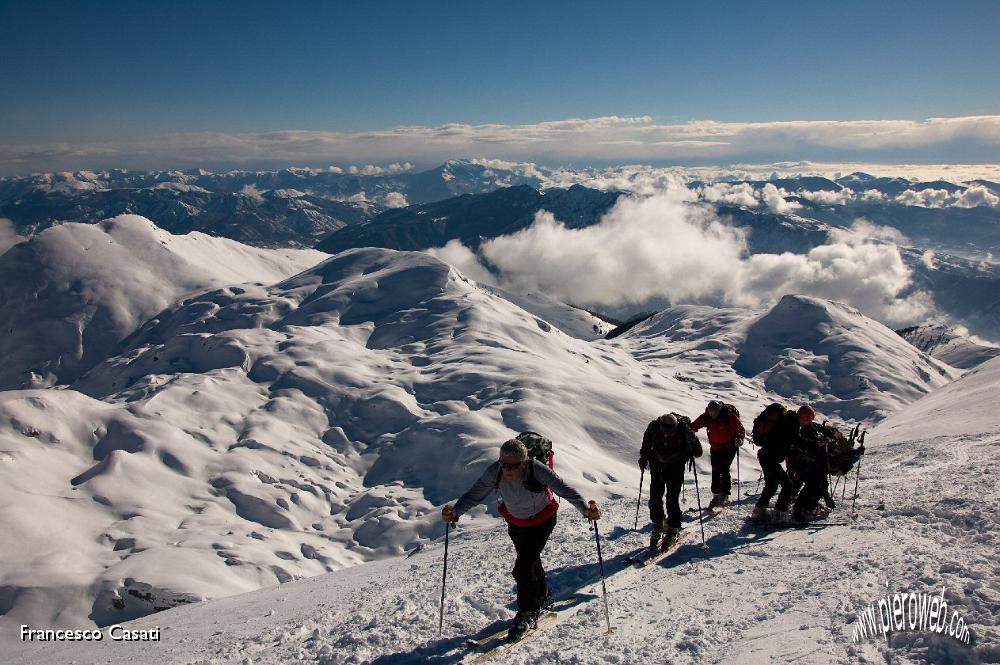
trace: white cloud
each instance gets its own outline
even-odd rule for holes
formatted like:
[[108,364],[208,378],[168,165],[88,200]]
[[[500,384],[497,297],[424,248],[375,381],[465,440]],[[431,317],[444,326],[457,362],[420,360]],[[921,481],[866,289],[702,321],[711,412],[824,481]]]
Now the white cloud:
[[[708,205],[690,204],[688,191],[680,187],[648,197],[623,197],[597,226],[569,230],[548,212],[538,212],[533,225],[519,232],[483,243],[480,256],[494,268],[501,287],[518,292],[542,292],[564,301],[600,306],[636,304],[659,298],[675,302],[718,302],[751,307],[770,305],[787,293],[803,294],[845,302],[891,325],[910,323],[934,310],[930,297],[921,292],[911,293],[911,276],[896,243],[906,240],[898,231],[861,220],[852,229],[831,231],[829,242],[804,254],[760,254],[747,256],[744,231],[724,223]],[[448,251],[451,264],[480,280],[485,269],[473,252],[453,242],[441,252]]]
[[686,205],[688,190],[674,190],[649,197],[621,199],[598,225],[582,229],[568,229],[546,212],[539,212],[532,227],[512,235],[494,239],[483,244],[481,252],[500,272],[503,283],[520,292],[543,292],[565,301],[614,305],[641,302],[661,295],[676,300],[706,297],[726,283],[731,273],[730,267],[745,249],[743,231],[724,225],[708,207]]
[[904,295],[911,284],[911,273],[895,244],[880,240],[877,236],[894,235],[874,230],[871,224],[862,223],[847,231],[835,231],[827,244],[817,247],[802,255],[788,253],[752,255],[739,266],[738,290],[729,294],[731,303],[747,305],[767,304],[786,293],[804,294],[849,303],[869,316],[894,325],[910,323],[927,316],[933,309],[932,301],[926,293],[920,292]]
[[735,185],[727,183],[716,183],[700,188],[699,193],[704,200],[710,202],[732,204],[751,208],[760,206],[760,202],[752,185],[748,183],[742,183]]
[[790,194],[782,188],[779,188],[772,183],[768,182],[764,186],[761,191],[761,198],[764,204],[773,212],[781,214],[791,212],[802,207],[798,202],[785,200]]
[[877,190],[872,189],[870,190],[866,190],[861,194],[860,198],[863,202],[876,203],[884,202],[887,198],[885,194]]
[[383,204],[388,208],[400,208],[408,206],[409,204],[405,195],[400,192],[387,192],[383,198]]
[[939,160],[976,162],[1000,145],[1000,116],[937,118],[923,120],[735,122],[697,121],[675,124],[656,123],[649,117],[608,117],[563,120],[520,125],[452,123],[436,127],[404,127],[360,133],[309,131],[280,131],[261,134],[176,134],[125,141],[77,144],[12,144],[0,146],[0,175],[40,171],[122,168],[158,169],[227,164],[232,166],[284,163],[326,165],[333,159],[369,164],[419,162],[427,164],[461,156],[482,157],[517,162],[594,163],[649,161],[720,164],[758,159],[782,159],[791,165],[832,155],[853,155],[853,161],[901,161],[892,155],[911,155],[917,161]]
[[493,276],[480,262],[475,254],[458,240],[451,240],[444,247],[427,249],[426,252],[449,264],[471,279],[486,285],[497,286],[497,281]]
[[921,260],[923,264],[927,267],[931,269],[936,269],[937,265],[935,257],[935,252],[932,250],[926,250],[921,256]]
[[952,204],[956,207],[972,208],[982,206],[997,207],[1000,203],[1000,198],[982,185],[974,185],[957,194],[956,201]]
[[850,188],[845,188],[839,191],[822,190],[814,191],[801,190],[796,193],[795,196],[823,205],[846,205],[852,201],[854,197],[854,193]]
[[903,205],[924,207],[931,208],[940,208],[944,207],[948,204],[950,196],[947,190],[941,189],[926,189],[918,191],[908,189],[895,197],[895,201]]
[[239,193],[241,195],[251,199],[260,205],[264,200],[263,193],[255,185],[249,184],[241,189]]
[[831,238],[839,242],[848,242],[860,238],[899,245],[908,243],[908,239],[903,232],[893,227],[877,225],[864,218],[858,218],[848,232],[840,229],[835,229],[830,232]]
[[11,219],[0,218],[0,254],[4,253],[15,245],[27,239],[18,234],[15,226]]

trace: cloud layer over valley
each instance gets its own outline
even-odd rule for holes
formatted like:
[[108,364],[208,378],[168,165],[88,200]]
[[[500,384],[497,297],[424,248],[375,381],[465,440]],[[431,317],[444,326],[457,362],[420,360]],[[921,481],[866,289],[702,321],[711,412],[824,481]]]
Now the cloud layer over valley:
[[386,163],[404,160],[429,164],[460,156],[482,156],[521,161],[604,164],[626,161],[663,162],[693,165],[784,160],[904,162],[919,163],[994,163],[1000,141],[1000,116],[976,116],[906,120],[731,122],[704,120],[662,124],[649,116],[580,118],[516,125],[450,123],[434,127],[408,126],[356,133],[296,130],[255,133],[205,133],[171,134],[120,141],[0,145],[0,175],[24,174],[37,171],[122,168],[137,169],[198,167],[217,168],[286,166],[290,164],[327,165],[335,162]]

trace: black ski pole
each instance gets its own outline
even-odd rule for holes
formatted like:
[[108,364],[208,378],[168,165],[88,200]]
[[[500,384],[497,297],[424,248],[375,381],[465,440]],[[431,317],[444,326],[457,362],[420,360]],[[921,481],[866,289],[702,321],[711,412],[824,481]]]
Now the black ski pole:
[[739,441],[737,447],[737,492],[736,494],[737,498],[737,504],[736,508],[739,510],[741,503],[740,497],[742,496],[741,482],[740,477],[740,457],[741,441]]
[[698,476],[696,467],[694,457],[690,457],[690,468],[694,476],[696,490],[696,494],[699,513],[699,519],[703,544],[703,549],[707,549],[707,545],[705,541],[704,528],[704,515],[702,515],[702,511],[700,499],[700,491],[698,483]]
[[865,440],[866,431],[861,434],[860,441],[860,455],[858,462],[855,490],[852,499],[851,520],[856,519],[855,506],[858,495],[858,487],[860,476],[861,463],[863,459],[864,451],[864,438]]
[[639,497],[637,500],[637,505],[636,516],[635,520],[634,531],[638,531],[637,527],[639,514],[641,503],[641,495],[643,486],[645,467],[642,467],[641,470],[639,490]]
[[443,573],[441,599],[440,605],[439,628],[439,637],[443,632],[443,620],[447,572],[449,537],[450,532],[456,525],[452,522],[448,522],[446,525],[446,532]]
[[[592,525],[591,528],[594,532],[598,555],[602,586],[605,613],[608,635],[612,632],[607,596],[604,567],[598,528],[597,520],[591,520]],[[596,508],[596,502],[592,500],[589,502],[590,508]]]

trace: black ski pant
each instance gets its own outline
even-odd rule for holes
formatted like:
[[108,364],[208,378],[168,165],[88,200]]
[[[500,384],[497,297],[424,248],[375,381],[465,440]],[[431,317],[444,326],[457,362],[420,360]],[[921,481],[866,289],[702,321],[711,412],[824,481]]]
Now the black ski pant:
[[755,506],[766,509],[775,493],[780,486],[780,492],[775,504],[775,509],[779,511],[787,511],[790,502],[792,487],[787,475],[779,460],[774,459],[762,450],[758,452],[758,457],[764,477],[764,487]]
[[730,495],[732,482],[730,470],[732,463],[736,456],[737,449],[735,445],[730,448],[711,448],[710,455],[712,474],[711,490],[713,494],[717,494]]
[[684,474],[687,463],[683,461],[679,463],[662,465],[654,463],[650,464],[651,479],[650,496],[648,503],[651,521],[660,525],[664,519],[664,494],[666,497],[666,518],[668,527],[680,528],[682,514],[679,503],[679,498],[684,479]]
[[822,467],[805,467],[797,470],[797,476],[802,480],[802,485],[795,502],[795,512],[807,513],[815,509],[818,505],[820,500],[828,490],[828,483],[825,471]]
[[556,514],[548,520],[538,525],[526,527],[508,523],[508,533],[513,543],[516,553],[516,559],[512,573],[516,583],[518,610],[535,613],[540,610],[543,602],[548,594],[548,589],[540,556],[556,524]]

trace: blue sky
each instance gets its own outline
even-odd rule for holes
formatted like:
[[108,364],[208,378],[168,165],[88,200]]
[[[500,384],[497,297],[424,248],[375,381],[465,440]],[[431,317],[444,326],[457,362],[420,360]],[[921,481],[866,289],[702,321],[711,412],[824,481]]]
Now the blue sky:
[[[723,122],[901,120],[992,115],[1000,112],[1000,49],[995,30],[1000,21],[1000,2],[795,2],[630,3],[334,2],[0,2],[0,145],[129,142],[134,151],[147,137],[190,133],[259,134],[284,130],[356,134],[405,126],[436,127],[448,124],[521,126],[573,118],[643,117],[656,126],[709,120]],[[964,137],[967,159],[984,160],[980,136]],[[740,155],[769,157],[770,147]]]

